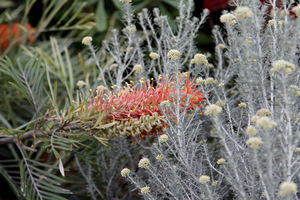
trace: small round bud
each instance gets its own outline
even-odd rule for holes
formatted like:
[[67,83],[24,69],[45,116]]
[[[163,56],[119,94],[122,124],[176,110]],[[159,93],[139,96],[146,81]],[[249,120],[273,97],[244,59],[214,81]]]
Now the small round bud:
[[293,194],[297,192],[297,186],[294,182],[290,182],[286,181],[284,182],[282,182],[279,187],[279,193],[278,191],[279,196],[283,197],[285,196],[289,196],[287,195]]
[[172,60],[177,60],[181,54],[178,50],[175,50],[173,49],[169,51],[167,55],[168,58]]
[[129,175],[130,171],[130,169],[126,168],[124,168],[121,172],[122,177],[125,177]]
[[148,186],[146,187],[141,188],[141,193],[144,194],[148,194],[150,192],[150,188]]
[[150,164],[150,163],[149,159],[145,158],[144,158],[140,160],[138,166],[138,167],[148,169]]
[[256,137],[252,137],[246,141],[247,146],[249,146],[251,148],[255,149],[259,148],[260,145],[263,144],[263,143],[260,138]]
[[219,160],[218,158],[217,164],[219,164],[220,165],[225,163],[227,161],[225,159],[221,158]]
[[153,58],[151,59],[155,60],[159,58],[159,54],[154,52],[152,52],[149,54],[150,58]]
[[203,184],[205,184],[210,181],[210,177],[206,175],[202,175],[199,179],[199,182]]
[[87,84],[84,82],[85,81],[79,80],[76,85],[80,88],[81,88]]
[[88,36],[84,37],[82,40],[82,44],[87,45],[89,45],[92,41],[93,40],[92,37]]
[[162,143],[167,141],[168,140],[168,136],[164,134],[160,136],[159,139],[159,143]]
[[220,106],[213,104],[206,106],[205,109],[204,114],[206,115],[213,116],[217,116],[222,112],[222,108]]

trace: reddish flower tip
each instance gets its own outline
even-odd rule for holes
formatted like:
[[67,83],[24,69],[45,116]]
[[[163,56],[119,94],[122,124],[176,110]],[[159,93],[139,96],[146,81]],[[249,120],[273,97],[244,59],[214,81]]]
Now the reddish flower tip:
[[[19,22],[15,22],[12,24],[6,24],[8,23],[2,24],[0,26],[0,43],[1,49],[5,49],[8,48],[11,43],[11,41],[12,43],[15,39],[16,45],[20,45],[21,38],[23,33],[22,24],[19,23]],[[34,34],[36,29],[32,27],[30,23],[27,23],[25,29],[26,27],[27,32],[26,35],[27,36],[26,43],[28,44],[33,42],[35,38],[34,39]]]
[[[180,94],[180,105],[183,109],[187,105],[185,109],[192,110],[199,109],[204,106],[204,97],[195,84],[195,79],[190,80],[187,73],[185,76],[181,75],[178,79],[170,77],[166,81],[161,78],[158,80],[156,88],[153,86],[154,82],[147,81],[148,85],[142,78],[140,89],[133,84],[127,84],[127,86],[118,90],[114,87],[112,92],[108,91],[106,88],[100,87],[96,95],[94,95],[88,105],[88,110],[91,116],[103,111],[105,115],[99,125],[107,127],[105,130],[109,136],[120,135],[130,135],[135,142],[135,138],[139,138],[139,141],[147,135],[158,134],[163,134],[163,128],[167,127],[165,117],[161,112],[160,105],[163,101],[167,101],[171,104],[176,102],[176,95]],[[82,106],[83,110],[86,106]]]

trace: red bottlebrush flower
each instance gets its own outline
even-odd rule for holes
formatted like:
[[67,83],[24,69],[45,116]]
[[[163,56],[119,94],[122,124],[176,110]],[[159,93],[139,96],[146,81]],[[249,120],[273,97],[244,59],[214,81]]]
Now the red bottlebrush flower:
[[[19,22],[15,22],[12,24],[1,24],[0,27],[0,43],[1,49],[5,49],[8,48],[8,47],[13,40],[15,40],[16,44],[19,45],[20,43],[23,31],[21,27],[20,29],[21,24]],[[27,44],[33,42],[34,40],[34,33],[36,29],[32,27],[30,23],[28,23],[26,24],[27,34],[27,38],[26,42]]]
[[[105,88],[100,88],[97,93],[88,104],[88,113],[97,113],[104,112],[104,116],[99,123],[99,127],[105,127],[104,130],[111,136],[118,135],[127,135],[141,139],[146,135],[150,135],[158,133],[162,134],[163,128],[167,126],[166,123],[165,118],[160,111],[159,105],[164,101],[167,101],[171,103],[175,102],[176,93],[179,92],[180,96],[180,106],[188,105],[188,110],[193,110],[196,108],[200,109],[203,105],[204,97],[202,93],[196,88],[195,79],[190,81],[188,76],[186,77],[182,76],[178,79],[174,78],[169,78],[165,81],[161,78],[158,82],[156,87],[153,87],[153,79],[151,85],[149,80],[148,83],[148,87],[144,80],[140,80],[142,86],[139,88],[130,84],[123,88],[119,88],[119,92],[116,91],[110,92]],[[176,86],[181,86],[181,89],[176,89]],[[82,106],[83,110],[86,106]]]

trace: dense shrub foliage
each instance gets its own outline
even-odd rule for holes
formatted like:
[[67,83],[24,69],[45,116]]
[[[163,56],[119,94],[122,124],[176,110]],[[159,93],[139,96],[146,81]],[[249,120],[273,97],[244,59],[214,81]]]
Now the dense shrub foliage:
[[[46,42],[39,42],[29,47],[46,28],[46,23],[33,28],[29,23],[8,23],[0,26],[5,36],[0,39],[3,56],[0,61],[1,82],[7,114],[0,113],[1,129],[0,148],[10,153],[1,153],[0,172],[18,199],[69,199],[76,198],[87,199],[208,199],[212,200],[223,199],[300,199],[299,189],[300,183],[300,77],[299,59],[300,23],[300,4],[292,0],[232,0],[230,4],[233,10],[223,12],[219,20],[222,26],[215,26],[212,32],[216,44],[214,53],[201,52],[195,42],[199,30],[210,13],[204,9],[199,18],[193,17],[194,0],[179,0],[178,5],[179,16],[173,21],[156,7],[152,10],[144,9],[136,15],[131,0],[114,1],[122,9],[124,26],[122,30],[110,29],[102,45],[83,32],[79,33],[69,25],[75,22],[61,20],[54,29],[72,29],[69,36],[76,34],[81,39],[82,52],[78,54],[69,47],[71,40],[52,37]],[[75,10],[83,5],[74,3],[67,11],[84,22],[72,24],[80,30],[94,24],[86,17],[80,16]],[[18,45],[21,52],[16,60],[9,53],[14,45]],[[50,22],[55,12],[49,9],[44,17]],[[13,117],[17,107],[23,113],[24,117]],[[30,102],[29,106],[20,106],[17,102]],[[63,2],[59,8],[52,5],[54,10],[63,8]],[[106,28],[98,24],[98,29]]]

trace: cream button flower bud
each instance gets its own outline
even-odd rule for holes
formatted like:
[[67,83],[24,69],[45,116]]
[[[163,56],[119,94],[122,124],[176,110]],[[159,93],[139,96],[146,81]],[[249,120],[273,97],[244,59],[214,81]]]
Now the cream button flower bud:
[[201,85],[205,83],[205,80],[202,78],[200,77],[196,79],[196,83],[197,85]]
[[250,125],[251,126],[248,126],[246,130],[246,134],[249,135],[253,136],[256,135],[256,131],[257,132],[255,127]]
[[219,160],[218,158],[217,164],[219,164],[220,165],[225,163],[227,161],[225,159],[221,158]]
[[146,187],[141,188],[141,193],[144,194],[148,194],[150,192],[150,188],[148,186]]
[[264,130],[264,131],[268,131],[272,129],[272,128],[277,126],[277,123],[273,122],[270,118],[266,117],[260,117],[256,122],[256,124],[255,124],[257,128],[260,128]]
[[214,181],[212,184],[212,186],[216,187],[218,183],[218,181]]
[[235,17],[233,14],[228,13],[226,14],[221,15],[220,20],[220,22],[224,23],[229,24],[232,26],[236,24]]
[[87,84],[84,82],[85,81],[79,80],[76,85],[80,88],[81,88]]
[[161,162],[163,160],[163,156],[161,155],[157,155],[156,158],[157,161]]
[[191,60],[191,64],[195,64],[199,65],[200,64],[207,65],[208,63],[208,61],[205,55],[203,54],[195,54],[193,59]]
[[149,159],[145,158],[144,158],[140,160],[138,166],[138,167],[148,169],[150,164],[150,163]]
[[143,69],[142,65],[138,64],[134,66],[133,69],[135,73],[139,73],[143,71]]
[[82,40],[82,44],[87,45],[89,45],[92,41],[93,40],[92,37],[88,36],[84,37]]
[[121,172],[122,177],[125,177],[129,175],[130,171],[130,169],[126,168],[124,168]]
[[256,115],[255,115],[251,117],[251,122],[257,122],[257,121],[260,117]]
[[160,136],[159,139],[159,143],[162,143],[167,141],[168,140],[168,136],[164,134]]
[[159,54],[154,52],[152,52],[149,54],[150,58],[153,58],[151,59],[155,60],[159,58]]
[[237,20],[245,19],[250,18],[254,15],[253,14],[251,10],[247,7],[238,7],[235,11],[235,16]]
[[247,107],[246,103],[245,103],[242,102],[237,105],[241,108],[246,108]]
[[206,115],[213,116],[217,116],[222,112],[222,108],[220,106],[213,104],[206,106],[205,109],[204,114]]
[[247,146],[249,146],[251,148],[255,149],[259,148],[260,145],[263,144],[263,143],[260,138],[256,137],[253,137],[249,139],[246,141]]
[[261,108],[263,109],[259,109],[256,113],[256,115],[261,117],[266,116],[272,116],[272,112],[271,112],[267,109]]
[[296,67],[295,66],[295,65],[287,61],[283,60],[277,60],[272,63],[272,68],[270,69],[270,73],[275,73],[281,71],[282,71],[288,68],[293,71],[294,71]]
[[221,83],[217,86],[221,87],[224,87],[224,83]]
[[167,55],[168,58],[172,60],[177,60],[181,54],[178,50],[175,50],[173,49],[169,51]]
[[199,182],[203,184],[205,184],[210,181],[210,177],[206,175],[202,175],[199,179]]
[[297,186],[294,182],[290,182],[286,181],[287,182],[282,182],[279,187],[279,193],[278,191],[279,196],[284,197],[284,196],[288,196],[289,194],[293,194],[297,192]]
[[215,79],[211,77],[208,77],[205,81],[205,85],[211,85],[215,84]]

